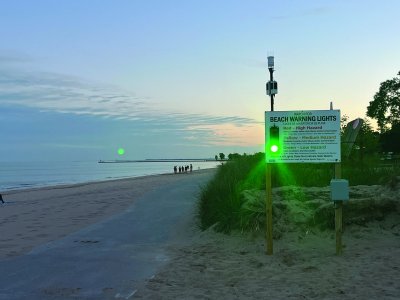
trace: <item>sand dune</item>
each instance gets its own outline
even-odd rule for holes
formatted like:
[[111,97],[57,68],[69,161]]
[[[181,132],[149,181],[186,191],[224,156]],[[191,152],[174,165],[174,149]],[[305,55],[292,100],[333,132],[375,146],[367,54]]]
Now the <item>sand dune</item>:
[[[320,230],[315,227],[301,225],[313,217],[305,209],[305,204],[298,206],[286,204],[291,200],[282,196],[300,194],[289,187],[274,189],[275,200],[281,211],[276,213],[275,228],[274,254],[270,256],[265,254],[265,240],[262,235],[252,236],[237,233],[230,235],[216,233],[212,228],[204,232],[198,232],[193,238],[192,245],[185,247],[169,247],[174,259],[161,271],[144,285],[135,296],[138,299],[400,299],[400,189],[394,190],[380,186],[359,186],[351,188],[351,196],[358,198],[350,201],[344,208],[346,217],[343,238],[344,248],[342,256],[335,256],[335,235],[332,229]],[[299,193],[305,198],[313,194],[310,204],[322,215],[333,217],[333,209],[331,203],[322,199],[330,196],[327,188],[308,188]],[[290,207],[291,216],[289,220],[282,216],[282,209],[285,205]],[[332,213],[326,213],[329,207]]]

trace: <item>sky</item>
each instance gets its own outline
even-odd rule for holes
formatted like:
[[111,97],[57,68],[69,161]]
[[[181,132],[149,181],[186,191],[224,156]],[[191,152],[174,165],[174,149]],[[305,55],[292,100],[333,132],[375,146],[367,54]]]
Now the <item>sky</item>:
[[[0,161],[55,161],[163,158],[207,158],[219,153],[252,153],[264,150],[264,112],[270,109],[270,101],[265,91],[265,84],[269,79],[267,56],[275,56],[274,78],[278,83],[279,89],[275,99],[275,111],[329,109],[330,103],[351,119],[365,116],[367,107],[382,81],[395,77],[400,69],[400,40],[397,35],[400,25],[400,0],[372,1],[368,0],[308,1],[293,0],[271,1],[236,1],[74,0],[45,1],[0,0]],[[118,148],[126,149],[123,156],[118,155]]]

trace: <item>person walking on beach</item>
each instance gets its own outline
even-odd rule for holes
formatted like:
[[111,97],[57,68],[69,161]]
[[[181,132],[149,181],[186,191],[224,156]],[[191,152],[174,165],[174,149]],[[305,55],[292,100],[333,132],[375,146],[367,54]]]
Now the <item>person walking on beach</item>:
[[190,172],[192,172],[193,168],[192,164],[190,164]]
[[177,174],[177,166],[174,166],[174,173]]
[[3,199],[1,193],[0,195],[0,200],[4,205],[5,201]]

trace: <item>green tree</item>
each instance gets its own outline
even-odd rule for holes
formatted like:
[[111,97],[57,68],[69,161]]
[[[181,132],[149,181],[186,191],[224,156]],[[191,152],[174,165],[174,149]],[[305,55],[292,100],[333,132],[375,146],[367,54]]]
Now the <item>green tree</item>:
[[391,129],[381,134],[381,140],[380,138],[381,145],[383,152],[393,152],[399,154],[400,152],[400,122],[398,123],[392,124],[392,125]]
[[239,159],[241,157],[240,154],[236,153],[232,153],[228,154],[228,160],[232,160]]
[[225,154],[223,153],[219,153],[220,160],[224,160],[225,158]]
[[218,155],[215,155],[215,160],[218,160]]
[[388,125],[392,126],[393,124],[400,123],[400,70],[397,76],[399,77],[394,77],[393,79],[387,80],[381,83],[379,90],[374,96],[374,99],[369,104],[367,108],[367,116],[377,120],[378,125],[381,132],[385,132],[388,128]]

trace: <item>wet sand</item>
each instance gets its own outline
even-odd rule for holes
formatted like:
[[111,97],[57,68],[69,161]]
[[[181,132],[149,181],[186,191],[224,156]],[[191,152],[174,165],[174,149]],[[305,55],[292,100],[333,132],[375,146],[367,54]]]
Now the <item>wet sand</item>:
[[135,178],[82,184],[58,186],[26,190],[10,191],[2,194],[5,204],[0,204],[0,259],[17,256],[27,253],[35,247],[66,236],[87,226],[96,223],[125,210],[130,206],[141,196],[157,187],[174,182],[186,177],[207,172],[213,172],[213,169],[196,171],[188,174],[169,174],[139,177]]

